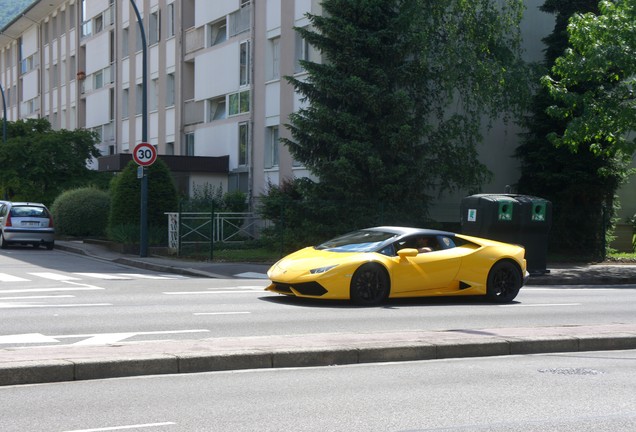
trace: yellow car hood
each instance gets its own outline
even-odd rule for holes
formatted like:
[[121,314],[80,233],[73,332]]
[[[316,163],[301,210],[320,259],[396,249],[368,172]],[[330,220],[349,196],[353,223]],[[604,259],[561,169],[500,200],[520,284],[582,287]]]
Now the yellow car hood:
[[307,247],[288,255],[273,265],[269,270],[267,274],[270,279],[275,279],[283,277],[286,279],[300,276],[304,274],[308,274],[310,270],[336,265],[340,266],[348,263],[350,259],[361,254],[360,252],[335,252],[324,250],[318,250],[313,247]]

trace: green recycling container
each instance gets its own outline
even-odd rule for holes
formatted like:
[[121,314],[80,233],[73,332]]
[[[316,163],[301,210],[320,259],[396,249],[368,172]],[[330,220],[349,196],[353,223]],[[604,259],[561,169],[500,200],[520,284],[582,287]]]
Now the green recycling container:
[[460,206],[462,233],[469,235],[515,244],[521,244],[526,250],[526,258],[529,273],[539,274],[547,272],[547,257],[548,237],[552,219],[552,209],[551,202],[542,198],[517,194],[477,194],[463,198]]

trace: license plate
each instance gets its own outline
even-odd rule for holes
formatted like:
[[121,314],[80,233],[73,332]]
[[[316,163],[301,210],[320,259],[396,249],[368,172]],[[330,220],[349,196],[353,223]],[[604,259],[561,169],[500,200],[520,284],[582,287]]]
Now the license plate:
[[25,221],[21,223],[23,224],[21,225],[26,226],[32,227],[35,226],[40,226],[40,223],[36,221]]

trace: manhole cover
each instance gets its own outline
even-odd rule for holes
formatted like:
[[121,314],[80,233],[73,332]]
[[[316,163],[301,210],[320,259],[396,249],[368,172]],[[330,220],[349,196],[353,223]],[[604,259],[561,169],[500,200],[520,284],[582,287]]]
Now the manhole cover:
[[548,373],[562,375],[599,375],[605,373],[599,370],[584,368],[547,368],[537,370],[541,373]]

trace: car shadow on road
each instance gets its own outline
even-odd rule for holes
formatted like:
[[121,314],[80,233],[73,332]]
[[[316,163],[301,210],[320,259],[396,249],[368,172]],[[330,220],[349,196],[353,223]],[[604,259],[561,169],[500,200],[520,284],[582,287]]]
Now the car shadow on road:
[[[371,309],[375,308],[388,309],[395,309],[411,307],[421,307],[446,306],[450,307],[465,306],[483,306],[488,307],[499,306],[502,304],[489,301],[485,296],[476,296],[454,297],[450,296],[442,297],[427,297],[409,298],[389,299],[385,302],[377,306],[362,306],[356,305],[347,300],[331,300],[307,298],[275,294],[258,298],[260,300],[283,305],[302,307],[333,309]],[[514,301],[506,304],[511,305],[520,303]]]

